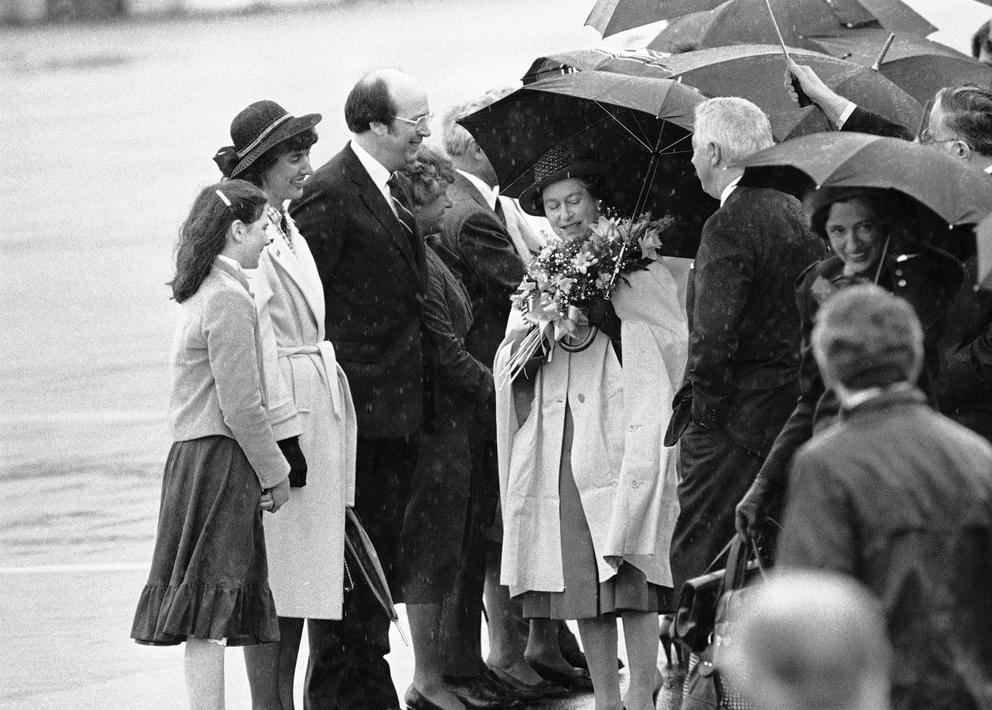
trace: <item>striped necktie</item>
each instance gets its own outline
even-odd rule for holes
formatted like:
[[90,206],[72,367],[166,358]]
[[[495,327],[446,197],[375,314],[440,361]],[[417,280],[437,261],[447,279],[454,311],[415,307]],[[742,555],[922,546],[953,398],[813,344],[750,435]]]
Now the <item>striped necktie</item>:
[[396,173],[393,174],[387,183],[398,220],[407,232],[411,239],[415,236],[416,230],[416,225],[414,216],[410,209],[405,205],[405,195],[399,184]]

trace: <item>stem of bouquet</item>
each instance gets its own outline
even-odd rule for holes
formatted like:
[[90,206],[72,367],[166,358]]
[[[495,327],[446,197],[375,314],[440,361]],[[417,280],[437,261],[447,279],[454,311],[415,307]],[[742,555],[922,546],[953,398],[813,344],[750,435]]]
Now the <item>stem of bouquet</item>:
[[551,325],[551,321],[540,321],[532,328],[522,340],[503,368],[497,373],[501,381],[499,386],[504,387],[513,382],[523,370],[526,364],[537,352],[541,348],[546,331]]

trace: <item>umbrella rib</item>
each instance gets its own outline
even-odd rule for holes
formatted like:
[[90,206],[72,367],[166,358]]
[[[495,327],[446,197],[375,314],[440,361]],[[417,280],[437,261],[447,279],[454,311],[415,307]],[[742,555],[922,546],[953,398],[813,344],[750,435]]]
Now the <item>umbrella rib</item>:
[[639,144],[648,151],[652,151],[652,147],[646,142],[646,140],[638,136],[625,124],[617,118],[617,116],[610,111],[601,102],[597,101],[594,103],[602,110],[628,134]]

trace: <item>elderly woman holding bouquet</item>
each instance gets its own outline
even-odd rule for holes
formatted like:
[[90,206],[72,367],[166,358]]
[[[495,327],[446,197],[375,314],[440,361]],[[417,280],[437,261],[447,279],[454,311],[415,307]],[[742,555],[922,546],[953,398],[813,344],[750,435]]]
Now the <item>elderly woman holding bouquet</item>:
[[[535,182],[520,198],[526,212],[547,216],[556,236],[529,267],[496,360],[498,438],[504,529],[501,580],[522,603],[525,617],[576,619],[589,663],[597,710],[648,710],[657,687],[658,613],[672,609],[672,579],[668,561],[670,540],[677,515],[675,452],[660,444],[670,413],[658,404],[669,400],[686,361],[687,327],[674,273],[658,252],[665,224],[602,218],[601,201],[606,195],[611,167],[573,148],[560,146],[547,153],[534,167]],[[622,703],[616,669],[617,616],[623,621],[630,671],[630,686]]]

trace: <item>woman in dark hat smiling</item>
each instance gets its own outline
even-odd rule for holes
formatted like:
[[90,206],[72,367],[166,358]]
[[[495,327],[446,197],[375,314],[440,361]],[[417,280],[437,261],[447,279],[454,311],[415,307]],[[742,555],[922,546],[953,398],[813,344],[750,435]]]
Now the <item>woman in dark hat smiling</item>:
[[346,377],[336,361],[334,350],[324,334],[325,317],[323,288],[310,249],[285,209],[290,201],[301,196],[304,183],[312,173],[308,151],[318,138],[314,127],[322,117],[316,113],[295,118],[273,101],[259,101],[242,110],[230,125],[234,145],[220,149],[214,159],[226,176],[242,179],[259,186],[267,196],[274,240],[263,252],[251,282],[259,318],[270,423],[292,468],[290,499],[279,522],[265,525],[270,584],[279,614],[280,642],[248,649],[245,656],[255,709],[293,708],[293,683],[304,619],[340,619],[343,597],[344,561],[344,510],[353,503],[354,478],[355,416]]
[[[657,403],[670,401],[685,363],[688,333],[673,264],[659,256],[645,270],[626,273],[605,301],[588,305],[579,319],[574,340],[551,345],[550,357],[537,356],[512,384],[497,376],[497,420],[504,530],[501,580],[522,603],[525,617],[577,620],[589,667],[597,710],[649,710],[657,686],[658,612],[672,610],[669,543],[678,510],[674,450],[659,445],[671,414]],[[557,237],[566,241],[584,239],[600,218],[601,202],[608,198],[611,167],[573,147],[559,145],[534,166],[534,183],[520,196],[523,210],[546,216]],[[558,317],[537,303],[526,316],[513,309],[494,369],[500,374],[535,321]],[[616,662],[618,617],[623,622],[631,684],[621,701]],[[554,669],[534,668],[543,675],[555,677]]]

